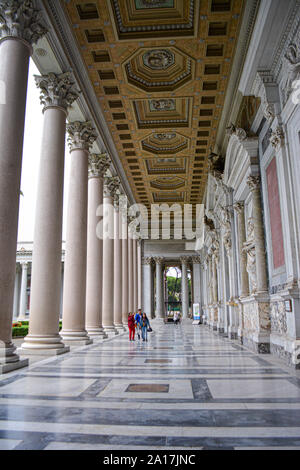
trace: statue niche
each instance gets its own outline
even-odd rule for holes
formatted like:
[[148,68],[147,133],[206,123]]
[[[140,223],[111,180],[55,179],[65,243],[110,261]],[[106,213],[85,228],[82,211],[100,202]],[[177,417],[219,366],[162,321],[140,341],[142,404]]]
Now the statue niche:
[[243,252],[247,253],[247,267],[246,267],[251,285],[251,290],[253,295],[257,290],[257,284],[256,261],[256,251],[255,246],[254,227],[253,220],[251,217],[248,221],[247,228],[248,233],[247,240],[244,244]]

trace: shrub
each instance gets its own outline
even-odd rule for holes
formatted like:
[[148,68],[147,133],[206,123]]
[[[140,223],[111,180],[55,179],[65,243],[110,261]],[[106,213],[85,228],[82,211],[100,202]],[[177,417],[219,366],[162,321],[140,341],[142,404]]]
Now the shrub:
[[23,337],[27,335],[28,333],[28,326],[22,326],[20,327],[13,327],[12,332],[12,336],[15,337]]

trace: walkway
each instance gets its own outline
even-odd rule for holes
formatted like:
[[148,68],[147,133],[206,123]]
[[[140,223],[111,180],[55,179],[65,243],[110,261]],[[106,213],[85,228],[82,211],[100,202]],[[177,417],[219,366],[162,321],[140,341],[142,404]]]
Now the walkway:
[[153,332],[148,343],[129,343],[126,335],[78,349],[64,356],[33,364],[30,368],[6,375],[0,379],[0,448],[31,449],[164,449],[267,448],[271,447],[300,448],[300,373],[290,370],[270,356],[258,356],[241,347],[235,342],[220,338],[205,327],[193,327],[190,322],[178,327],[172,325],[158,326],[153,322]]

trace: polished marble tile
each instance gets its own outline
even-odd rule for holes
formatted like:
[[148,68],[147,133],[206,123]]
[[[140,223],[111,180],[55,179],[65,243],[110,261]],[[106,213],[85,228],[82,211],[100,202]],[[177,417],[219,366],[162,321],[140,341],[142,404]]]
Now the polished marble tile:
[[300,398],[300,389],[294,385],[290,384],[288,381],[279,379],[267,380],[247,380],[247,379],[236,381],[238,380],[229,380],[224,379],[222,380],[207,380],[208,386],[212,394],[213,398],[242,398],[246,400],[250,398]]
[[65,396],[75,397],[80,395],[85,389],[92,385],[94,381],[93,379],[77,378],[73,379],[67,378],[60,380],[56,378],[44,377],[25,377],[12,384],[6,385],[0,388],[0,394],[27,395],[45,395],[62,397]]
[[0,450],[12,450],[22,441],[11,439],[1,439],[0,437]]

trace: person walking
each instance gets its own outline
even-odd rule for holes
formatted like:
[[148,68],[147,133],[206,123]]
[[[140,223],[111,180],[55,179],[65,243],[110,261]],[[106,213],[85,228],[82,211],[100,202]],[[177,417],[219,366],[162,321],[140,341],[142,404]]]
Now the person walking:
[[179,316],[178,312],[175,311],[174,313],[173,320],[174,323],[176,327],[177,326],[179,321]]
[[147,342],[148,340],[147,338],[148,328],[150,328],[150,323],[145,312],[144,314],[143,312],[141,320],[142,340]]
[[138,336],[139,341],[141,337],[141,325],[142,313],[141,309],[138,309],[138,311],[135,316],[136,332]]
[[135,335],[135,323],[134,314],[130,313],[128,315],[128,319],[129,337],[129,341],[134,341]]

